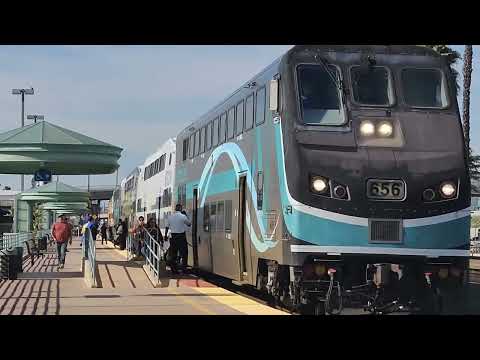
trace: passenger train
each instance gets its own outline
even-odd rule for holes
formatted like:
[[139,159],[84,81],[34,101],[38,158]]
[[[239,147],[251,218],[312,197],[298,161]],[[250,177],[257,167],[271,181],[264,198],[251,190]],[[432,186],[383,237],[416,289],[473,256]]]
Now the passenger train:
[[171,212],[172,206],[172,188],[174,180],[175,154],[176,149],[175,138],[171,138],[166,141],[157,151],[148,157],[141,168],[138,179],[136,191],[136,217],[143,216],[147,222],[152,216],[162,229],[165,227],[165,220]]
[[431,49],[415,46],[314,45],[294,47],[177,135],[176,140],[174,199],[185,206],[192,219],[192,231],[187,236],[191,247],[189,263],[195,268],[231,279],[237,283],[254,286],[273,295],[279,302],[296,309],[312,308],[316,313],[339,313],[346,303],[358,304],[374,314],[402,309],[440,311],[443,299],[462,286],[469,254],[470,190],[464,141],[456,95],[456,85],[445,59]]

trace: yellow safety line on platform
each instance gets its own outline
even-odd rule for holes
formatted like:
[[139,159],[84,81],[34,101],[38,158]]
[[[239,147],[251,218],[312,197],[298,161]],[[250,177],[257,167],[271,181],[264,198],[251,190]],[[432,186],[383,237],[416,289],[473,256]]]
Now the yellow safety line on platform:
[[181,293],[177,291],[173,288],[166,288],[168,291],[181,296],[178,296],[179,299],[188,304],[189,304],[198,310],[206,313],[209,315],[217,315],[216,313],[193,301],[188,299],[188,295],[181,294]]
[[[204,294],[208,294],[210,298],[216,301],[245,314],[252,315],[289,315],[288,313],[281,311],[259,303],[255,301],[250,299],[234,293],[222,288],[212,288],[204,287],[202,288],[195,288],[195,290],[200,292]],[[225,294],[231,295],[233,296],[225,296]]]

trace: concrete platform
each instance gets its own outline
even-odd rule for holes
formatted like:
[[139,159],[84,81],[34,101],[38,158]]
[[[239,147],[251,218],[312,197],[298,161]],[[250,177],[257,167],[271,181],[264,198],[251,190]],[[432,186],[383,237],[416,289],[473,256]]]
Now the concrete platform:
[[52,252],[37,260],[33,266],[27,261],[24,267],[24,272],[20,274],[17,280],[4,281],[0,283],[0,314],[43,315],[229,315],[256,314],[280,315],[285,313],[248,299],[192,276],[172,276],[166,287],[154,288],[146,275],[141,263],[126,261],[126,253],[114,248],[111,244],[103,245],[97,240],[97,265],[98,271],[97,282],[98,288],[89,288],[84,279],[82,271],[81,248],[77,238],[69,248],[64,269],[57,271],[57,261],[56,254]]

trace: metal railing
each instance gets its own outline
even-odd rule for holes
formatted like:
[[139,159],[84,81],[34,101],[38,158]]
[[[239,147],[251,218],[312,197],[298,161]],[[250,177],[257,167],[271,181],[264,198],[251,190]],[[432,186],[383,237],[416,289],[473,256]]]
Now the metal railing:
[[9,249],[11,249],[17,247],[21,247],[25,248],[25,243],[30,240],[32,239],[32,234],[33,233],[29,232],[22,233],[4,233],[0,238],[0,250]]
[[165,251],[162,244],[158,240],[158,234],[156,239],[151,235],[149,231],[145,229],[144,249],[144,253],[146,261],[146,265],[153,276],[158,283],[160,280],[160,276],[162,261],[165,255]]
[[479,256],[480,254],[480,240],[470,241],[470,255],[473,256]]
[[96,247],[95,240],[92,235],[91,230],[87,227],[85,231],[85,237],[83,247],[83,253],[84,259],[88,259],[89,266],[90,270],[91,284],[92,282],[93,287],[96,287]]
[[127,261],[128,260],[130,260],[136,256],[136,252],[134,248],[133,237],[134,236],[130,233],[128,233],[126,239]]

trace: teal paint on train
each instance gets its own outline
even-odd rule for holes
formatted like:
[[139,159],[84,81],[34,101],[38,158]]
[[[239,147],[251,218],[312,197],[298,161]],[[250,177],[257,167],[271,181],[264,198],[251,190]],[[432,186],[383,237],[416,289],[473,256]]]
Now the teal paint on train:
[[[193,187],[198,184],[199,196],[199,208],[204,206],[207,196],[217,193],[232,191],[236,190],[240,174],[245,174],[247,187],[248,187],[254,209],[247,208],[246,220],[250,225],[253,217],[256,221],[260,230],[260,235],[258,236],[252,226],[247,226],[251,240],[258,252],[263,252],[277,245],[278,241],[272,240],[273,236],[265,236],[266,232],[264,222],[259,220],[264,218],[263,214],[263,210],[258,210],[257,205],[257,192],[253,183],[252,168],[248,167],[248,162],[239,146],[235,143],[224,143],[213,150],[209,157],[203,170],[200,179],[186,184],[187,194],[193,193]],[[222,155],[228,155],[233,166],[232,171],[223,172],[218,174],[214,174],[215,165]],[[254,211],[254,216],[250,213]]]
[[[237,177],[233,169],[227,171],[216,173],[211,176],[208,184],[206,187],[206,196],[212,196],[228,192],[235,191],[238,189],[237,182]],[[196,181],[187,183],[187,200],[193,200],[193,192],[192,190],[198,182]]]
[[468,234],[470,218],[466,217],[438,224],[404,228],[403,244],[369,244],[368,226],[354,225],[323,218],[296,210],[292,205],[292,214],[285,214],[286,207],[291,205],[288,196],[282,144],[281,122],[275,127],[275,144],[274,149],[276,157],[281,201],[284,217],[284,221],[290,234],[296,238],[316,245],[331,246],[369,246],[389,248],[393,247],[422,248],[458,248],[468,243]]

